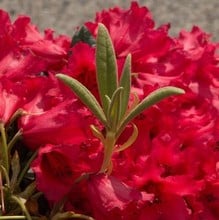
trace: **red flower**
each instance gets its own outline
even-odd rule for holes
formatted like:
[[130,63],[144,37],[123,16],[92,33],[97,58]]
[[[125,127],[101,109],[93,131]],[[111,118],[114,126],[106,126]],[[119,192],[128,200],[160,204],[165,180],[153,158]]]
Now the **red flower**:
[[101,13],[97,13],[95,23],[87,22],[86,25],[93,35],[96,36],[97,32],[97,23],[103,23],[107,28],[109,32],[113,42],[119,66],[119,73],[126,57],[130,52],[132,55],[132,67],[134,72],[139,71],[139,66],[144,67],[144,69],[147,69],[147,65],[154,62],[161,56],[167,53],[171,44],[172,40],[167,36],[167,32],[168,26],[164,26],[157,29],[154,28],[154,22],[151,15],[149,11],[146,7],[139,7],[137,2],[132,2],[130,9],[126,10],[116,7],[107,11],[102,11]]
[[175,195],[170,194],[166,194],[164,193],[161,198],[156,198],[153,204],[149,206],[147,206],[142,210],[141,215],[138,219],[139,220],[146,220],[144,219],[156,220],[160,219],[165,220],[175,219],[186,220],[190,219],[189,212],[189,211],[185,202],[183,198]]
[[84,85],[95,95],[97,96],[98,95],[96,79],[96,75],[95,56],[95,49],[87,44],[85,43],[80,43],[82,42],[78,43],[70,49],[69,54],[68,62],[67,63],[64,67],[62,71],[63,73],[67,74],[81,82]]
[[48,144],[40,148],[37,158],[33,162],[31,166],[34,171],[36,178],[37,188],[44,193],[46,197],[51,204],[58,202],[65,196],[69,196],[72,189],[76,183],[75,181],[84,173],[93,172],[97,172],[100,166],[102,161],[102,157],[101,148],[100,142],[94,139],[91,139],[83,142],[78,141],[68,145],[52,145]]
[[201,200],[202,200],[204,205],[209,212],[217,219],[219,215],[219,209],[218,211],[219,203],[219,184],[218,177],[216,178],[218,179],[207,182],[206,186],[201,195]]
[[[28,17],[22,16],[16,19],[14,23],[12,24],[9,17],[7,13],[1,10],[0,13],[0,23],[2,28],[0,32],[0,50],[1,48],[0,57],[0,69],[1,71],[0,78],[5,74],[8,78],[19,79],[26,75],[38,74],[41,72],[56,69],[60,69],[63,64],[64,64],[64,60],[67,54],[66,51],[66,45],[59,43],[57,45],[55,40],[48,39],[39,33],[37,29],[34,25],[30,23],[30,19]],[[62,41],[68,42],[68,46],[70,44],[70,40],[66,36],[65,40],[63,37]]]
[[72,144],[80,142],[86,140],[88,136],[86,135],[91,135],[90,124],[97,124],[97,120],[92,116],[88,109],[81,104],[69,88],[60,83],[58,80],[51,75],[47,77],[41,77],[42,81],[40,85],[41,90],[37,90],[35,94],[30,98],[29,96],[28,102],[22,108],[28,113],[20,118],[19,123],[19,128],[22,129],[22,133],[24,141],[30,149],[35,149],[39,147],[48,143],[53,144]]
[[[103,145],[92,136],[89,125],[95,124],[99,125],[97,121],[68,88],[59,83],[52,74],[60,70],[80,81],[97,96],[97,87],[95,77],[95,49],[84,43],[79,43],[69,49],[70,40],[64,36],[54,37],[52,30],[46,30],[45,35],[40,34],[36,27],[30,23],[30,19],[26,17],[20,17],[12,24],[8,16],[4,11],[0,11],[0,51],[0,119],[3,123],[7,123],[18,108],[23,108],[28,114],[20,119],[18,127],[23,131],[23,142],[32,150],[39,149],[39,154],[31,166],[36,176],[37,188],[44,193],[46,197],[52,205],[67,195],[66,210],[71,210],[93,215],[97,219],[149,219],[153,220],[162,219],[218,219],[219,196],[218,173],[219,153],[218,149],[219,133],[219,83],[218,79],[219,69],[219,60],[216,52],[218,45],[210,42],[209,36],[196,26],[190,32],[182,31],[178,37],[172,39],[168,35],[168,24],[155,29],[150,13],[146,7],[139,7],[137,3],[133,2],[129,10],[124,10],[117,7],[97,14],[95,23],[85,23],[92,33],[96,37],[97,23],[101,22],[107,26],[116,50],[116,56],[119,66],[119,74],[127,54],[132,53],[132,89],[142,98],[157,88],[168,85],[181,87],[186,91],[185,95],[168,98],[144,112],[133,121],[138,127],[139,135],[134,144],[128,149],[123,152],[118,152],[113,155],[113,166],[112,177],[104,174],[95,174],[101,168]],[[128,125],[117,144],[121,145],[129,138],[132,130]],[[76,184],[76,180],[83,174],[92,172],[89,177]]]
[[143,205],[150,203],[153,199],[153,195],[142,192],[128,186],[121,182],[113,176],[107,176],[103,174],[93,175],[88,179],[88,193],[93,212],[94,217],[96,220],[109,219],[124,219],[129,220],[138,219],[140,211]]
[[[31,113],[27,116],[23,116],[20,122],[20,128],[22,128],[22,134],[25,142],[31,149],[35,149],[40,146],[48,143],[53,144],[57,144],[61,143],[66,144],[74,144],[85,141],[89,132],[89,126],[88,122],[90,113],[85,109],[79,108],[76,100],[66,100],[61,103],[45,111],[39,110],[38,109],[38,113]],[[32,102],[31,104],[34,106]]]
[[209,181],[207,181],[205,186],[201,192],[192,197],[193,196],[187,196],[186,195],[185,200],[191,212],[193,219],[206,219],[213,220],[218,219],[219,213],[218,214],[219,198],[219,187],[218,180],[214,177]]
[[24,100],[23,93],[20,92],[18,87],[20,87],[20,85],[18,84],[14,84],[8,80],[6,79],[1,79],[0,84],[0,101],[1,99],[0,106],[0,122],[2,122],[5,124],[7,123],[16,111],[17,110],[21,107],[24,102]]

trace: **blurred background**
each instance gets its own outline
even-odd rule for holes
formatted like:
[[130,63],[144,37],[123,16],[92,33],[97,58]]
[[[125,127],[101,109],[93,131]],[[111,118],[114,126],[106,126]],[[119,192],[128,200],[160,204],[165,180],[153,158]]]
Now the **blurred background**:
[[[89,20],[93,20],[96,12],[106,8],[117,6],[124,8],[128,8],[131,1],[125,0],[35,0],[0,0],[0,8],[8,11],[12,19],[14,19],[21,14],[27,14],[32,18],[32,22],[40,27],[40,31],[49,27],[55,29],[58,34],[65,34],[72,35],[76,27]],[[219,41],[219,0],[138,0],[139,5],[148,7],[151,11],[157,27],[158,25],[166,23],[171,23],[170,35],[174,36],[178,34],[181,29],[190,30],[193,25],[197,25],[207,32],[212,34],[213,41]]]

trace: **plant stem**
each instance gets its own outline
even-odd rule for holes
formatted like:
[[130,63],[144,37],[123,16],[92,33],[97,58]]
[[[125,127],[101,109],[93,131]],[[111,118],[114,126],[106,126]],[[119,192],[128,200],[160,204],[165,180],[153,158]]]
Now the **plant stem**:
[[19,219],[27,219],[26,216],[2,216],[1,215],[0,220],[13,220],[16,219],[14,220]]
[[71,217],[74,218],[81,219],[90,220],[94,220],[92,217],[80,214],[75,214]]
[[12,199],[19,205],[23,212],[26,216],[25,220],[26,219],[28,220],[32,220],[32,219],[28,211],[23,203],[20,198],[17,197],[12,195],[11,198]]
[[13,137],[10,141],[8,145],[8,152],[11,152],[11,150],[15,143],[21,138],[21,134],[22,134],[21,130],[18,130],[18,131]]
[[5,180],[5,184],[7,185],[8,188],[10,186],[10,182],[9,175],[6,170],[4,166],[0,165],[0,171],[3,175],[3,179]]
[[102,173],[106,172],[110,165],[111,161],[111,159],[113,152],[116,141],[115,137],[115,133],[110,131],[107,131],[106,138],[104,142],[104,157],[103,162],[101,168],[99,172]]
[[25,166],[21,172],[19,176],[17,181],[17,185],[19,185],[21,182],[24,176],[30,167],[30,165],[33,160],[36,156],[37,155],[37,151],[36,150],[27,162]]
[[1,141],[2,139],[1,144],[2,144],[1,148],[2,164],[5,169],[6,169],[7,173],[9,172],[9,164],[8,151],[7,142],[5,130],[4,124],[1,121],[0,125]]
[[2,174],[0,169],[0,188],[1,202],[1,210],[4,215],[5,212],[4,197],[3,185]]

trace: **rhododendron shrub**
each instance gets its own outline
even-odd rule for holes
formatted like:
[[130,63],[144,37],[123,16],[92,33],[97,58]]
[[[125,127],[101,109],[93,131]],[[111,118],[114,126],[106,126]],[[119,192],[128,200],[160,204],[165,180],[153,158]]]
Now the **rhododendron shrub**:
[[2,27],[0,33],[0,128],[1,132],[0,145],[0,219],[18,219],[23,215],[24,219],[40,218],[51,219],[94,219],[98,220],[117,219],[162,220],[177,219],[219,219],[219,153],[218,149],[219,133],[219,83],[218,79],[219,71],[218,43],[211,42],[210,36],[198,27],[194,26],[190,32],[183,30],[175,38],[168,35],[169,23],[157,28],[150,12],[146,7],[139,6],[137,2],[132,2],[129,9],[113,8],[97,13],[95,21],[86,22],[83,27],[78,29],[71,41],[68,36],[55,36],[50,28],[41,34],[28,17],[20,16],[12,23],[7,13],[0,10],[0,22]]

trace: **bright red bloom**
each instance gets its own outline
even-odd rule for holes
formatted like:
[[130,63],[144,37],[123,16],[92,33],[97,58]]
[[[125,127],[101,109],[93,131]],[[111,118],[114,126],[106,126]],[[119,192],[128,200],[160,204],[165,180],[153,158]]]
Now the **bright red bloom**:
[[[216,149],[218,137],[218,121],[217,117],[218,113],[215,108],[196,96],[189,97],[189,93],[180,98],[175,97],[163,101],[146,112],[133,121],[139,127],[139,135],[137,140],[130,148],[123,152],[114,155],[114,168],[113,175],[132,186],[140,189],[144,189],[148,192],[154,193],[156,198],[162,197],[162,201],[168,200],[168,195],[175,197],[185,212],[186,209],[183,204],[183,197],[188,196],[195,197],[202,191],[205,186],[205,181],[215,177],[217,175],[216,166],[219,160],[219,154]],[[127,129],[124,133],[121,142],[127,139],[130,134]],[[173,213],[172,218],[167,212],[164,216],[170,216],[163,219],[174,219],[178,212]],[[150,191],[151,188],[155,188],[159,185],[159,190],[154,191]],[[156,215],[157,210],[151,211],[151,216]],[[188,220],[188,213],[182,218]],[[174,204],[170,201],[169,208]],[[159,206],[154,206],[158,209],[163,209]],[[161,206],[165,205],[169,202],[164,202]]]
[[96,76],[95,54],[95,49],[89,45],[85,43],[78,43],[69,50],[69,55],[67,64],[63,68],[62,72],[76,79],[84,85],[85,85],[96,97],[98,93],[97,89]]
[[[53,144],[57,144],[61,143],[66,144],[72,144],[84,141],[87,139],[87,135],[90,131],[88,122],[90,115],[87,109],[79,108],[78,100],[66,100],[62,103],[58,104],[50,109],[46,110],[47,111],[30,112],[27,116],[23,116],[20,122],[20,128],[22,128],[22,134],[25,142],[29,148],[34,149],[48,143]],[[29,103],[33,104],[34,107],[34,103]]]
[[[41,75],[46,75],[49,70],[60,70],[65,62],[64,60],[67,54],[66,50],[69,46],[70,42],[69,38],[62,36],[54,38],[51,32],[47,31],[46,35],[44,36],[40,33],[34,25],[30,23],[30,18],[25,16],[21,16],[16,19],[14,23],[11,23],[10,19],[7,13],[1,10],[0,11],[0,22],[1,26],[0,37],[0,75],[1,83],[0,94],[2,101],[0,108],[1,110],[1,119],[5,124],[18,108],[23,108],[23,105],[32,100],[37,93],[38,88],[44,84],[43,79]],[[40,80],[42,84],[39,83]]]
[[21,86],[11,83],[9,80],[5,79],[1,79],[0,84],[0,101],[1,99],[0,106],[0,122],[2,122],[5,124],[9,121],[12,116],[22,105],[24,101],[24,97],[22,97],[23,93],[18,93],[18,86]]
[[83,141],[87,139],[87,135],[91,133],[89,126],[91,123],[96,125],[97,120],[93,117],[88,109],[82,105],[69,88],[65,86],[61,83],[55,78],[51,74],[47,77],[42,77],[43,80],[39,86],[41,87],[41,90],[37,90],[35,94],[23,107],[27,114],[21,117],[19,121],[19,128],[22,129],[22,135],[27,146],[32,149],[36,149],[37,148],[48,143],[53,144],[72,144]]
[[69,195],[76,182],[75,182],[82,174],[92,172],[97,172],[101,164],[102,160],[101,146],[99,141],[95,139],[92,139],[84,141],[74,141],[74,144],[64,145],[52,145],[48,144],[40,148],[37,158],[33,162],[31,166],[34,171],[36,175],[36,180],[37,188],[44,193],[50,204],[53,204],[60,201],[64,196]]
[[35,97],[38,92],[38,88],[43,85],[45,86],[45,85],[48,81],[47,82],[45,77],[39,77],[30,76],[22,78],[20,81],[14,81],[10,80],[6,77],[2,77],[0,83],[0,94],[1,98],[0,109],[0,120],[6,123],[10,120],[14,113],[19,109],[23,109],[24,105]]
[[189,212],[189,211],[185,202],[183,198],[175,195],[169,194],[163,194],[162,197],[155,199],[155,202],[151,205],[150,206],[146,206],[142,211],[141,216],[137,219],[140,220],[146,220],[144,219],[156,220],[160,219],[165,220],[175,219],[186,220],[190,219]]
[[[113,167],[112,176],[94,173],[75,186],[75,181],[83,172],[98,172],[102,161],[102,144],[91,135],[89,124],[99,124],[91,114],[72,93],[53,78],[52,73],[60,69],[67,74],[79,80],[96,95],[97,89],[95,79],[95,49],[84,43],[78,43],[69,50],[69,42],[67,38],[63,37],[54,38],[51,30],[47,30],[43,37],[26,17],[21,17],[12,25],[7,14],[0,12],[0,21],[2,28],[0,32],[1,44],[0,60],[1,80],[5,77],[10,78],[9,82],[0,86],[0,96],[3,101],[0,107],[0,116],[2,121],[7,122],[16,109],[22,106],[29,114],[21,118],[19,125],[23,132],[24,143],[31,149],[39,148],[39,153],[32,166],[35,173],[38,189],[44,193],[51,204],[59,201],[63,196],[67,195],[68,199],[65,209],[93,215],[97,219],[149,219],[153,220],[162,219],[219,219],[218,209],[219,205],[218,169],[219,153],[218,149],[219,133],[219,106],[218,102],[219,92],[219,60],[216,52],[218,45],[210,42],[209,36],[196,26],[190,32],[182,31],[178,37],[172,39],[168,35],[168,24],[155,29],[153,20],[147,8],[138,6],[135,1],[127,11],[117,7],[97,14],[96,23],[85,23],[92,33],[96,37],[97,23],[101,22],[107,26],[114,44],[120,73],[126,56],[132,53],[132,89],[142,98],[146,96],[153,90],[167,85],[176,86],[185,89],[185,95],[168,98],[144,112],[133,121],[139,129],[139,135],[135,143],[128,150],[113,154]],[[117,144],[125,143],[133,130],[128,125]],[[18,82],[25,82],[21,93],[16,86]],[[40,71],[44,73],[39,76]]]
[[93,35],[96,36],[97,32],[97,24],[102,23],[106,26],[109,32],[113,42],[119,66],[119,72],[120,72],[126,57],[129,53],[132,54],[132,69],[134,72],[139,71],[137,66],[144,66],[145,69],[148,64],[157,60],[160,56],[164,55],[168,51],[172,41],[167,34],[168,26],[163,26],[157,29],[154,28],[154,22],[151,15],[149,11],[146,7],[139,7],[137,2],[132,2],[130,9],[124,10],[118,7],[113,8],[106,11],[99,12],[96,16],[95,23],[87,22],[86,25]]
[[[168,26],[163,26],[159,29],[154,29],[152,18],[147,9],[139,7],[136,3],[132,3],[130,9],[126,10],[116,8],[98,13],[95,23],[85,23],[95,37],[98,22],[105,24],[108,29],[115,47],[117,59],[120,66],[128,52],[132,54],[132,88],[139,96],[144,97],[157,88],[169,85],[181,87],[186,91],[186,95],[168,98],[157,105],[146,111],[133,121],[138,126],[139,135],[135,143],[124,152],[114,154],[113,162],[114,166],[113,175],[128,185],[149,191],[149,186],[160,189],[152,192],[162,201],[156,206],[145,210],[142,219],[146,218],[146,213],[153,219],[163,218],[168,219],[186,219],[195,216],[196,211],[203,210],[203,216],[213,216],[217,218],[218,214],[214,208],[217,204],[217,199],[207,205],[202,201],[200,210],[196,206],[191,214],[183,198],[191,198],[197,202],[197,196],[205,192],[203,190],[206,186],[206,181],[217,176],[216,165],[219,160],[217,145],[219,139],[218,120],[219,113],[218,97],[219,85],[218,81],[219,69],[219,60],[216,52],[218,45],[209,41],[209,36],[198,27],[194,27],[191,32],[182,31],[178,37],[171,39],[167,34]],[[122,143],[127,140],[131,133],[128,127],[122,135],[118,144]],[[217,194],[217,190],[214,186],[215,194]],[[159,215],[159,210],[164,213]],[[171,212],[173,208],[177,212]]]
[[70,41],[67,37],[60,40],[57,39],[57,42],[60,41],[57,45],[56,41],[51,38],[49,39],[40,34],[36,27],[30,23],[30,18],[22,16],[16,19],[14,23],[11,23],[10,19],[7,13],[1,10],[0,13],[0,22],[1,26],[0,37],[0,50],[1,48],[0,57],[0,69],[1,71],[0,78],[4,75],[8,77],[8,78],[19,79],[24,76],[27,75],[39,74],[41,72],[56,69],[60,69],[63,64],[64,64],[64,60],[67,54],[66,49],[66,44],[70,45]]
[[88,193],[90,201],[93,211],[94,218],[97,220],[107,219],[119,219],[117,220],[124,219],[129,220],[138,219],[141,207],[153,201],[153,195],[142,192],[139,191],[126,185],[114,177],[112,176],[107,176],[103,174],[93,175],[88,179]]

